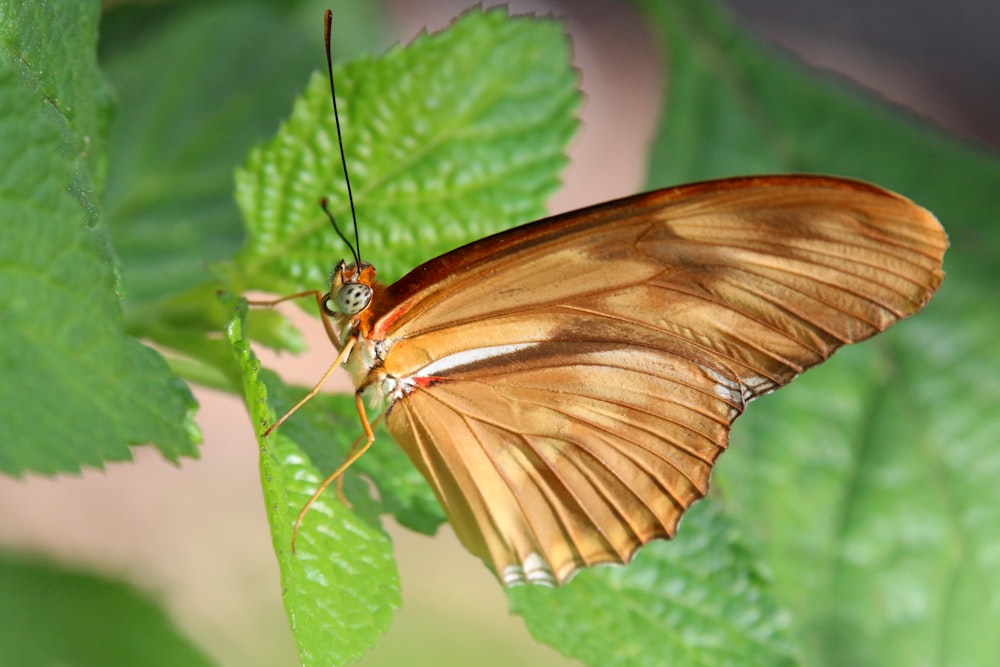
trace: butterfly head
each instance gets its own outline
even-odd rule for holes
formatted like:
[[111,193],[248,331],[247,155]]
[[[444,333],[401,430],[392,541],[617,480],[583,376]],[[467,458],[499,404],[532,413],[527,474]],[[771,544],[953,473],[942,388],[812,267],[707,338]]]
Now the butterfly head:
[[342,259],[332,272],[329,291],[323,301],[324,307],[330,315],[352,318],[367,309],[371,302],[374,290],[375,270],[373,266],[367,263],[358,264],[354,263],[348,264]]

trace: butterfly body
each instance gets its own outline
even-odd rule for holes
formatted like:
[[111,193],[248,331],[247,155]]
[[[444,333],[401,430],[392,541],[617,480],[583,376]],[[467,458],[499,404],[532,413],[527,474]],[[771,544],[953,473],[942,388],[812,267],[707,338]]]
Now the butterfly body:
[[625,563],[649,540],[672,537],[683,511],[707,492],[711,467],[727,445],[730,426],[752,399],[778,387],[829,356],[840,345],[864,339],[922,308],[940,283],[946,236],[932,215],[903,197],[864,183],[826,177],[778,176],[728,179],[656,191],[536,222],[482,239],[423,264],[391,286],[379,286],[369,265],[337,265],[327,297],[349,371],[360,394],[374,394],[385,406],[387,428],[431,484],[464,545],[492,566],[504,583],[563,583],[581,568],[598,563]]

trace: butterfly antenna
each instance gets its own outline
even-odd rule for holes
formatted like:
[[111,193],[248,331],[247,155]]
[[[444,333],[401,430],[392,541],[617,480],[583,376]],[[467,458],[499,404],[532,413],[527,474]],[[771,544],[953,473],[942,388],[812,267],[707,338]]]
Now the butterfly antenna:
[[337,234],[351,251],[357,266],[360,266],[360,258],[359,254],[355,248],[343,233],[340,228],[328,207],[328,200],[325,196],[320,199],[320,206],[327,216]]
[[328,68],[328,73],[339,147],[348,195],[354,229],[355,243],[351,244],[337,226],[324,201],[322,205],[338,234],[352,250],[357,267],[361,267],[361,258],[358,228],[352,191],[351,187],[339,118],[332,66],[331,41],[332,11],[327,8],[324,21],[325,25],[324,36]]

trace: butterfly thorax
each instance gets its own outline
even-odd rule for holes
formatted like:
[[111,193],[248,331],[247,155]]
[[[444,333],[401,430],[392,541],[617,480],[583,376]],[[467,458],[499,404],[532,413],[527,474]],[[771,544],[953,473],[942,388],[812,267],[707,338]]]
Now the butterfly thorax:
[[345,361],[344,367],[350,375],[354,385],[357,389],[366,391],[372,388],[382,395],[382,385],[387,375],[383,367],[379,352],[378,345],[371,339],[359,338]]

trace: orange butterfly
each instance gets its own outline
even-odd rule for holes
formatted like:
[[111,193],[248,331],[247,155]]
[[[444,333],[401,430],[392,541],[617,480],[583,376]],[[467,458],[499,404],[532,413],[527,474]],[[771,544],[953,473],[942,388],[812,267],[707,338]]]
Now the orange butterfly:
[[940,285],[947,238],[934,216],[902,196],[859,181],[805,175],[734,178],[660,190],[549,218],[484,238],[422,264],[390,287],[375,282],[375,269],[360,258],[336,266],[328,293],[318,297],[339,355],[331,369],[345,364],[357,389],[357,405],[367,437],[329,482],[369,447],[374,438],[361,395],[380,398],[389,431],[429,482],[465,547],[491,565],[504,583],[564,583],[579,569],[598,563],[625,563],[649,540],[672,537],[683,512],[707,492],[711,467],[727,445],[731,424],[754,398],[774,390],[830,356],[841,345],[866,339],[921,309]]

